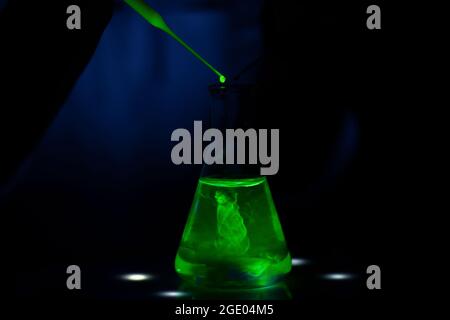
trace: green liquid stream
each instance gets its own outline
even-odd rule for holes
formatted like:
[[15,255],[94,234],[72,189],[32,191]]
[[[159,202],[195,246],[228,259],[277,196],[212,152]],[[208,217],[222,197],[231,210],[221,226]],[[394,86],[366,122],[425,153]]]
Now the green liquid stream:
[[142,0],[124,0],[129,6],[137,12],[148,22],[156,28],[161,30],[169,35],[178,42],[192,54],[204,64],[213,72],[217,75],[220,83],[225,83],[227,78],[217,70],[201,56],[196,52],[185,42],[174,33],[164,20],[162,16],[155,10],[144,1]]

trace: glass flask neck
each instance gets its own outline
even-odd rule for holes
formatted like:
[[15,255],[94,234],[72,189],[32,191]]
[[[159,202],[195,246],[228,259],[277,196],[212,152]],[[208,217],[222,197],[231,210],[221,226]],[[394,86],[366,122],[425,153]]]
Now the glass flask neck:
[[[210,86],[209,90],[212,100],[210,107],[210,120],[209,127],[218,130],[222,133],[223,141],[223,163],[208,165],[204,165],[202,172],[202,177],[208,177],[228,179],[242,179],[260,177],[260,171],[259,165],[249,163],[249,153],[252,148],[249,144],[254,144],[253,149],[257,148],[258,142],[256,121],[256,93],[255,86],[251,84],[243,85],[238,85],[234,84],[228,85],[215,84]],[[242,164],[242,159],[238,162],[238,153],[242,157],[243,150],[245,153],[245,160]],[[242,135],[244,131],[244,139],[240,139],[236,137],[236,133]],[[250,131],[256,132],[256,137],[252,135]],[[245,148],[238,146],[244,142]],[[234,159],[231,164],[229,159]]]

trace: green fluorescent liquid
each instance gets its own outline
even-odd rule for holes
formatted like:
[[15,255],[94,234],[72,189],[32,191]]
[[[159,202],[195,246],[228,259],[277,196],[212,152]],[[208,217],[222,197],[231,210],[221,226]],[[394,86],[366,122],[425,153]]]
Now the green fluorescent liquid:
[[217,75],[220,83],[225,83],[227,78],[223,75],[194,50],[184,41],[169,27],[160,14],[143,0],[124,0],[130,7],[138,13],[148,22],[153,26],[158,29],[164,32],[173,38],[205,65],[213,72]]
[[226,179],[200,178],[198,185],[176,258],[175,267],[178,274],[184,279],[196,285],[201,285],[211,287],[261,287],[270,285],[276,282],[291,270],[291,259],[266,178],[260,177],[251,179]]

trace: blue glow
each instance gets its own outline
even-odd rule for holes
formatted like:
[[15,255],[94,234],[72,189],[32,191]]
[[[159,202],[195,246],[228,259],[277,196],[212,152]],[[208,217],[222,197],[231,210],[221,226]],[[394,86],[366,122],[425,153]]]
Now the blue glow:
[[3,10],[6,5],[8,1],[6,0],[0,0],[0,10]]

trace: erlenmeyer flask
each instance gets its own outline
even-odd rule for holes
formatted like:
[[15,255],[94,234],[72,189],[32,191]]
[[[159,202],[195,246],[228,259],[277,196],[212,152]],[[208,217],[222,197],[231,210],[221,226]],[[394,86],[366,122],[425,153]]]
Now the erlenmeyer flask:
[[[226,156],[222,155],[224,164],[204,165],[177,254],[175,264],[176,271],[182,278],[192,284],[209,287],[230,288],[247,288],[268,286],[277,282],[291,270],[291,259],[266,177],[260,176],[258,164],[225,164]],[[228,145],[233,142],[226,138],[226,129],[255,129],[255,103],[253,86],[233,85],[229,86],[214,85],[209,88],[213,98],[211,113],[211,127],[220,130]],[[224,143],[224,148],[229,154],[232,149],[226,148]],[[234,157],[238,150],[234,148]]]

